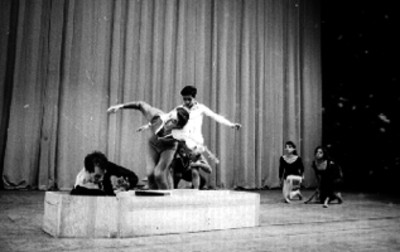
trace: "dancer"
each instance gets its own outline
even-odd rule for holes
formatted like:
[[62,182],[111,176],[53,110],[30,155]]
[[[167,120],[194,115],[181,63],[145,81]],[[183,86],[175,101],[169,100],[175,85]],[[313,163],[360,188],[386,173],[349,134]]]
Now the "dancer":
[[126,191],[132,189],[137,185],[138,179],[137,175],[132,171],[128,169],[110,162],[104,154],[98,151],[94,151],[86,156],[84,160],[84,168],[78,173],[74,187],[70,194],[75,195],[114,195],[121,191]]
[[327,151],[323,146],[318,146],[315,150],[314,155],[315,157],[312,166],[317,178],[318,182],[318,188],[305,203],[310,203],[315,197],[319,202],[323,203],[323,207],[327,208],[329,203],[334,200],[337,200],[340,205],[343,201],[339,188],[343,178],[342,172],[340,166],[335,163],[329,156]]
[[176,154],[171,166],[173,177],[174,188],[177,188],[179,183],[181,179],[192,183],[192,189],[204,189],[206,183],[206,179],[200,171],[201,170],[207,173],[211,173],[212,169],[201,153],[197,148],[193,150],[188,147],[182,140],[179,144]]
[[148,173],[148,181],[150,189],[168,189],[172,187],[168,182],[169,171],[168,171],[178,146],[177,140],[172,137],[172,130],[184,128],[189,118],[189,114],[187,110],[183,108],[177,108],[170,112],[166,113],[142,101],[134,101],[123,104],[119,104],[112,106],[108,109],[108,113],[114,113],[122,109],[134,109],[140,111],[149,123],[146,125],[139,128],[138,131],[141,131],[147,128],[152,128],[153,133],[148,142],[148,165],[152,168]]
[[180,93],[182,95],[183,103],[182,105],[178,106],[178,108],[180,107],[188,109],[190,116],[188,123],[185,127],[185,131],[189,134],[194,141],[200,144],[204,144],[204,139],[202,133],[202,126],[204,114],[209,117],[222,124],[238,130],[242,127],[241,124],[231,122],[224,117],[214,112],[206,106],[202,104],[195,100],[197,93],[197,88],[189,85],[183,88]]
[[290,203],[293,198],[297,196],[301,201],[302,197],[300,190],[301,183],[303,179],[304,166],[301,157],[297,155],[296,148],[295,144],[291,141],[287,141],[285,144],[284,155],[280,157],[279,164],[279,176],[281,183],[283,186],[282,190],[284,199],[286,203]]
[[[214,112],[206,106],[196,101],[197,89],[196,87],[188,85],[183,88],[180,93],[182,97],[183,101],[182,105],[178,106],[178,108],[184,108],[188,110],[190,114],[189,120],[187,124],[183,130],[188,137],[184,137],[184,141],[189,148],[193,150],[197,146],[201,148],[204,147],[204,139],[202,133],[202,127],[203,119],[204,115],[209,117],[222,124],[238,130],[241,128],[241,124],[231,122],[224,117]],[[218,162],[214,155],[206,148],[205,150],[209,155],[209,157],[218,163]],[[201,159],[204,164],[210,167],[208,163],[206,158],[202,155]]]

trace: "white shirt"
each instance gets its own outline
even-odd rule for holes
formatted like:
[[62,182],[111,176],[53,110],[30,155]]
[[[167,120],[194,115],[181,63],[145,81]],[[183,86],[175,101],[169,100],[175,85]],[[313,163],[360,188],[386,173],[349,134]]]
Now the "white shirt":
[[203,116],[205,115],[224,125],[229,126],[233,126],[235,125],[224,117],[214,112],[206,106],[202,104],[195,101],[193,105],[190,109],[182,105],[179,107],[183,107],[189,110],[190,115],[187,123],[183,129],[186,133],[190,135],[191,138],[199,144],[204,145],[204,139],[202,134],[202,130]]
[[90,174],[84,169],[86,168],[82,168],[82,170],[77,174],[75,183],[74,187],[80,186],[84,186],[86,184],[90,181]]
[[76,179],[74,186],[75,189],[78,186],[84,187],[90,189],[100,189],[99,186],[91,181],[91,175],[87,172],[85,168],[84,168],[77,174]]

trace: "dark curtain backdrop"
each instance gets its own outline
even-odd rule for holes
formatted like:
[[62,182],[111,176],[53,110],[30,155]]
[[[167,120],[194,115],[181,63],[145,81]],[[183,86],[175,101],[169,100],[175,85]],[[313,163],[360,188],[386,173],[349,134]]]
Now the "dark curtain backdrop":
[[279,186],[278,171],[278,160],[283,151],[284,141],[291,140],[295,142],[306,166],[305,184],[308,188],[316,183],[310,167],[314,149],[321,141],[321,119],[320,13],[318,0],[62,0],[1,0],[0,5],[0,100],[1,125],[0,132],[0,159],[3,187],[8,188],[70,189],[86,155],[94,150],[103,151],[111,161],[135,171],[141,178],[145,176],[145,155],[146,133],[135,133],[135,129],[146,122],[138,111],[126,110],[108,116],[106,110],[111,105],[136,100],[143,100],[165,111],[169,111],[182,102],[179,92],[186,84],[195,85],[198,89],[198,100],[232,121],[241,123],[243,127],[239,132],[205,118],[203,128],[206,144],[220,159],[220,165],[213,164],[213,172],[209,177],[210,186],[218,188],[273,188]]

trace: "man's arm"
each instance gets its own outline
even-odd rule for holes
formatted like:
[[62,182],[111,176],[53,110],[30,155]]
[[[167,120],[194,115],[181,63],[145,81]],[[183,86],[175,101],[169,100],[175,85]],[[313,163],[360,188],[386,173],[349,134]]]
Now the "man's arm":
[[122,109],[133,109],[141,111],[143,115],[149,123],[155,116],[159,116],[165,113],[159,109],[152,106],[145,102],[141,101],[133,101],[127,103],[119,104],[111,106],[107,111],[109,113],[114,113]]
[[124,167],[118,165],[111,162],[108,162],[108,164],[107,168],[110,169],[112,175],[114,175],[117,177],[122,177],[126,178],[129,182],[130,186],[131,189],[136,186],[138,182],[138,178],[136,174],[132,171]]
[[237,129],[237,130],[241,128],[241,124],[237,123],[233,123],[228,120],[224,117],[214,112],[206,106],[205,105],[201,105],[203,106],[203,113],[208,116],[210,117],[219,123],[223,124],[224,125],[229,126],[229,127]]

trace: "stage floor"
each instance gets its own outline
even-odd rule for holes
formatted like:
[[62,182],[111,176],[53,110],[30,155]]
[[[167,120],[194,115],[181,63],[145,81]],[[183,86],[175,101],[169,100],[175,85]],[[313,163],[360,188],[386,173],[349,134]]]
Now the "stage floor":
[[[304,204],[295,200],[292,204],[283,203],[280,190],[264,190],[256,191],[261,195],[260,218],[260,226],[253,228],[236,229],[206,232],[164,235],[144,237],[116,239],[90,239],[68,238],[54,238],[42,231],[42,222],[44,207],[44,191],[0,191],[0,250],[5,252],[12,251],[91,251],[95,252],[110,251],[225,251],[233,252],[238,251],[242,252],[257,251],[400,251],[400,198],[391,197],[381,194],[343,193],[344,203],[340,205],[334,204],[325,209],[319,204]],[[311,195],[312,191],[302,191],[305,197]]]

